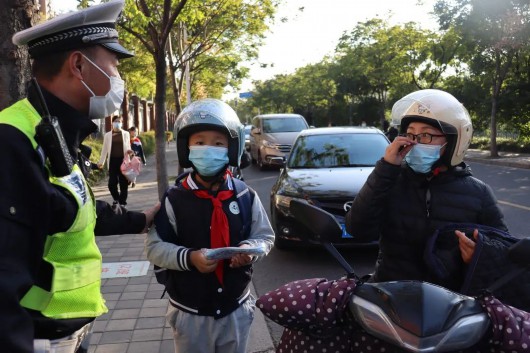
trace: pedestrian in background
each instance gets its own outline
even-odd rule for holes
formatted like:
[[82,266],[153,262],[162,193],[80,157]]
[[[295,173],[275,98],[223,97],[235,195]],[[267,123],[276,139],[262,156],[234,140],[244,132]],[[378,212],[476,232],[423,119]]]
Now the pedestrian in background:
[[[131,148],[134,153],[134,156],[139,157],[144,166],[146,165],[146,159],[143,148],[142,143],[140,139],[137,135],[138,135],[138,131],[137,127],[133,126],[128,129],[130,136],[130,142]],[[131,188],[134,188],[136,183],[136,177],[131,183]]]
[[[237,167],[244,149],[244,137],[243,128],[234,110],[225,103],[214,99],[204,99],[192,103],[182,111],[176,121],[175,132],[179,162],[182,168],[193,168],[192,172],[179,179],[174,187],[170,188],[163,197],[161,209],[156,218],[154,226],[146,239],[147,258],[155,265],[167,270],[157,271],[157,279],[164,284],[170,299],[170,306],[166,317],[174,332],[175,348],[176,353],[194,352],[209,353],[245,353],[251,325],[254,315],[255,301],[250,292],[249,286],[252,276],[252,264],[267,254],[273,245],[274,234],[265,210],[257,194],[242,181],[233,177],[228,170],[228,166]],[[225,260],[208,259],[203,248],[237,247],[242,248],[257,247],[264,250],[261,254],[251,256],[247,254],[238,253]]]
[[122,119],[118,114],[112,117],[112,129],[105,134],[98,167],[102,168],[103,164],[107,161],[108,175],[108,188],[113,198],[113,206],[118,204],[122,207],[126,207],[127,203],[129,181],[123,174],[121,170],[121,166],[124,161],[125,156],[131,151],[130,137],[129,132],[122,129]]
[[98,128],[91,120],[107,117],[119,108],[123,98],[123,83],[117,70],[118,60],[133,56],[119,44],[115,23],[124,6],[124,0],[116,0],[63,15],[16,33],[13,37],[14,45],[28,45],[34,79],[28,87],[27,96],[0,112],[0,138],[4,155],[0,172],[0,301],[0,351],[21,353],[44,352],[75,353],[81,345],[96,317],[108,312],[100,290],[101,282],[102,257],[93,235],[138,233],[144,231],[153,219],[157,206],[143,212],[127,212],[115,213],[107,203],[95,200],[85,177],[90,170],[90,162],[85,158],[89,151],[80,149],[81,142]]

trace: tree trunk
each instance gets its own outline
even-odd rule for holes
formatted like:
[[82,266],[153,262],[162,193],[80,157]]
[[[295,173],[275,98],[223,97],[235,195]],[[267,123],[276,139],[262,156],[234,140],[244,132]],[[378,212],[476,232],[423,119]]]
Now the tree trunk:
[[168,175],[166,161],[166,137],[165,133],[168,128],[166,125],[166,110],[165,105],[167,81],[167,77],[166,73],[167,65],[164,50],[159,50],[156,54],[156,81],[155,104],[156,108],[155,129],[155,145],[156,163],[158,183],[158,191],[159,199],[161,199],[168,187]]
[[26,85],[31,76],[29,55],[26,47],[17,47],[12,42],[12,37],[15,32],[31,27],[32,23],[35,23],[38,16],[36,5],[34,0],[2,0],[0,3],[0,111],[26,95]]
[[498,157],[498,150],[496,141],[497,131],[496,120],[497,104],[497,100],[498,94],[494,93],[492,96],[491,103],[491,113],[490,122],[491,120],[490,129],[491,133],[490,134],[490,156],[493,157]]

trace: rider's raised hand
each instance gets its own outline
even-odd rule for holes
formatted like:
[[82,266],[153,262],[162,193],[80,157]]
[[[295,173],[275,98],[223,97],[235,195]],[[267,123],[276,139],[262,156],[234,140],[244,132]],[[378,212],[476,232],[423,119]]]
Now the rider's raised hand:
[[401,165],[402,162],[405,156],[411,149],[416,143],[416,142],[404,136],[397,136],[392,143],[388,145],[385,152],[384,159],[388,163],[396,165]]

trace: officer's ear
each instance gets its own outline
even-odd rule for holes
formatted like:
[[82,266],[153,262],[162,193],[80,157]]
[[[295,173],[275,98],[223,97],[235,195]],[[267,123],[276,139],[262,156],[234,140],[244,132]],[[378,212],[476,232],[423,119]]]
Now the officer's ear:
[[65,64],[67,69],[69,73],[80,80],[83,80],[83,76],[86,75],[86,62],[83,55],[80,51],[72,51],[68,56]]

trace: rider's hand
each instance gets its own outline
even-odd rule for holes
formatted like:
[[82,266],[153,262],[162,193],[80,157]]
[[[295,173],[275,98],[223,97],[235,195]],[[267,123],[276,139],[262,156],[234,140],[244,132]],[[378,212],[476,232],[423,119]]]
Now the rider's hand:
[[215,271],[215,270],[217,266],[218,260],[209,260],[205,257],[203,252],[201,251],[203,250],[196,250],[191,252],[190,257],[191,262],[199,272],[204,273],[209,273]]
[[397,136],[392,143],[388,145],[385,152],[384,159],[388,163],[396,165],[401,165],[402,161],[407,153],[409,152],[416,143],[416,142],[406,137],[402,136]]
[[[245,254],[237,254],[233,256],[232,256],[230,260],[230,267],[232,268],[236,268],[248,265],[252,262],[252,256]],[[247,244],[243,244],[238,247],[240,248],[246,248],[251,247]]]
[[473,230],[473,237],[474,241],[467,237],[464,232],[456,230],[455,233],[458,238],[460,253],[461,251],[461,256],[465,264],[469,264],[473,256],[475,248],[477,237],[478,239],[478,229]]

